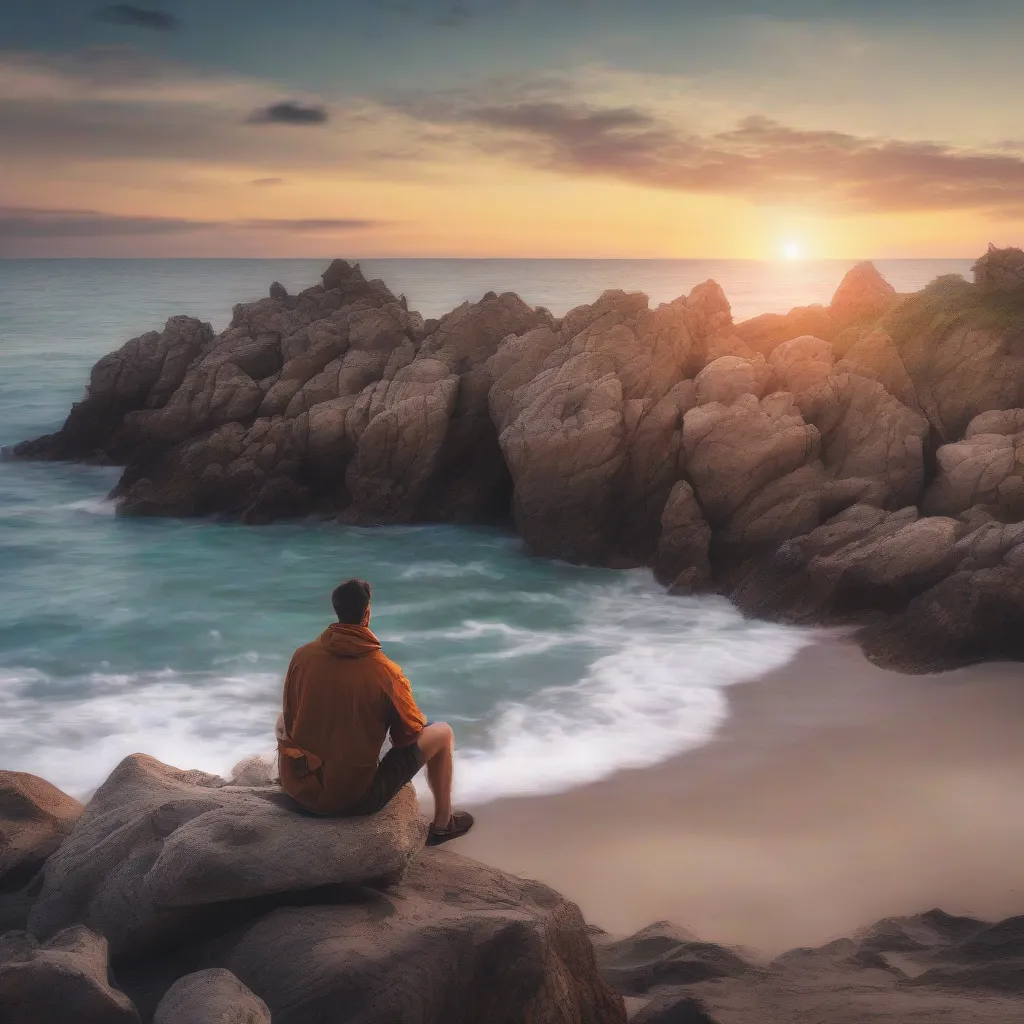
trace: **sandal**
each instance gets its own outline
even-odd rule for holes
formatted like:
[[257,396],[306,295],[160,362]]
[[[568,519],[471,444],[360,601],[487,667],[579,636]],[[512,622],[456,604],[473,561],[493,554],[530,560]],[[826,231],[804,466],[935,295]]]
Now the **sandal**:
[[471,829],[474,823],[474,818],[470,813],[462,811],[454,811],[448,825],[442,828],[438,828],[433,824],[429,825],[428,835],[426,841],[426,846],[435,846],[464,835]]

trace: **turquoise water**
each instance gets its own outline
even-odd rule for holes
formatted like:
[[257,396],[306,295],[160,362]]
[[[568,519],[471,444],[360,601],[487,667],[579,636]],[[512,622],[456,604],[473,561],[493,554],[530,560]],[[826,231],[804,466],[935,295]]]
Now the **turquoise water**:
[[[783,664],[809,639],[805,632],[744,620],[725,600],[668,598],[646,573],[579,568],[529,557],[516,538],[501,531],[447,527],[353,528],[317,522],[253,528],[217,523],[118,519],[104,500],[118,473],[101,467],[0,462],[0,767],[36,772],[75,794],[89,791],[127,753],[141,749],[175,765],[223,772],[247,753],[270,752],[283,672],[292,649],[317,635],[330,619],[329,591],[341,577],[363,575],[375,584],[373,625],[389,654],[403,665],[427,714],[453,722],[459,747],[458,787],[463,798],[481,800],[505,793],[551,791],[586,782],[621,767],[651,764],[709,738],[727,714],[724,688]],[[195,313],[222,329],[235,302],[259,297],[274,278],[295,290],[315,281],[321,261],[51,261],[0,261],[0,446],[58,427],[99,355],[179,312]],[[364,261],[368,276],[380,276],[429,317],[491,289],[511,288],[558,313],[614,284],[643,288],[660,302],[715,274],[742,316],[827,299],[849,264],[812,264],[802,268],[686,261]],[[966,270],[969,261],[909,261],[883,270],[900,289],[918,288],[939,273]]]

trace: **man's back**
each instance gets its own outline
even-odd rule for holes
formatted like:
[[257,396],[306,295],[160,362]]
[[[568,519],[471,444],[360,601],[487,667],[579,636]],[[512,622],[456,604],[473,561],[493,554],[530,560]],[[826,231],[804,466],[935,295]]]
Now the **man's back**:
[[308,809],[322,814],[344,811],[364,794],[373,780],[381,748],[389,728],[395,745],[412,742],[426,721],[414,703],[409,684],[397,666],[384,656],[374,635],[366,626],[337,623],[328,628],[320,638],[299,648],[294,654],[286,678],[284,692],[284,727],[287,738],[279,742],[281,782],[286,792]]

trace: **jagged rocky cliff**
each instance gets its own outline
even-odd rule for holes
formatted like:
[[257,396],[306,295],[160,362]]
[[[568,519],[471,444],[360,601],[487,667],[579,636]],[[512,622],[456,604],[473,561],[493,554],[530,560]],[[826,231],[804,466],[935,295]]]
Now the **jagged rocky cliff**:
[[60,432],[16,446],[15,457],[101,460],[126,466],[114,495],[123,514],[182,516],[233,515],[253,524],[310,513],[368,525],[417,521],[510,522],[536,554],[613,566],[648,565],[676,593],[715,589],[756,614],[810,622],[856,621],[866,652],[879,662],[910,671],[938,669],[986,658],[1024,658],[1024,252],[992,249],[975,265],[975,281],[941,277],[919,293],[900,297],[868,262],[850,270],[828,307],[807,307],[735,324],[723,291],[713,281],[652,310],[645,295],[612,291],[558,319],[507,292],[464,304],[439,320],[425,321],[387,288],[341,260],[331,264],[320,284],[292,297],[275,283],[268,298],[235,307],[231,325],[219,335],[193,317],[177,317],[100,360]]

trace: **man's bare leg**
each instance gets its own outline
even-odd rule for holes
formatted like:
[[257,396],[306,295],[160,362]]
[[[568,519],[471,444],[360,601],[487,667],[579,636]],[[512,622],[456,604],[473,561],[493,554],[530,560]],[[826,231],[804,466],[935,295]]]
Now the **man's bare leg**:
[[454,735],[451,727],[446,723],[440,722],[427,725],[416,740],[425,761],[428,785],[434,800],[434,826],[439,829],[446,828],[452,819],[451,793],[453,780],[453,759]]

